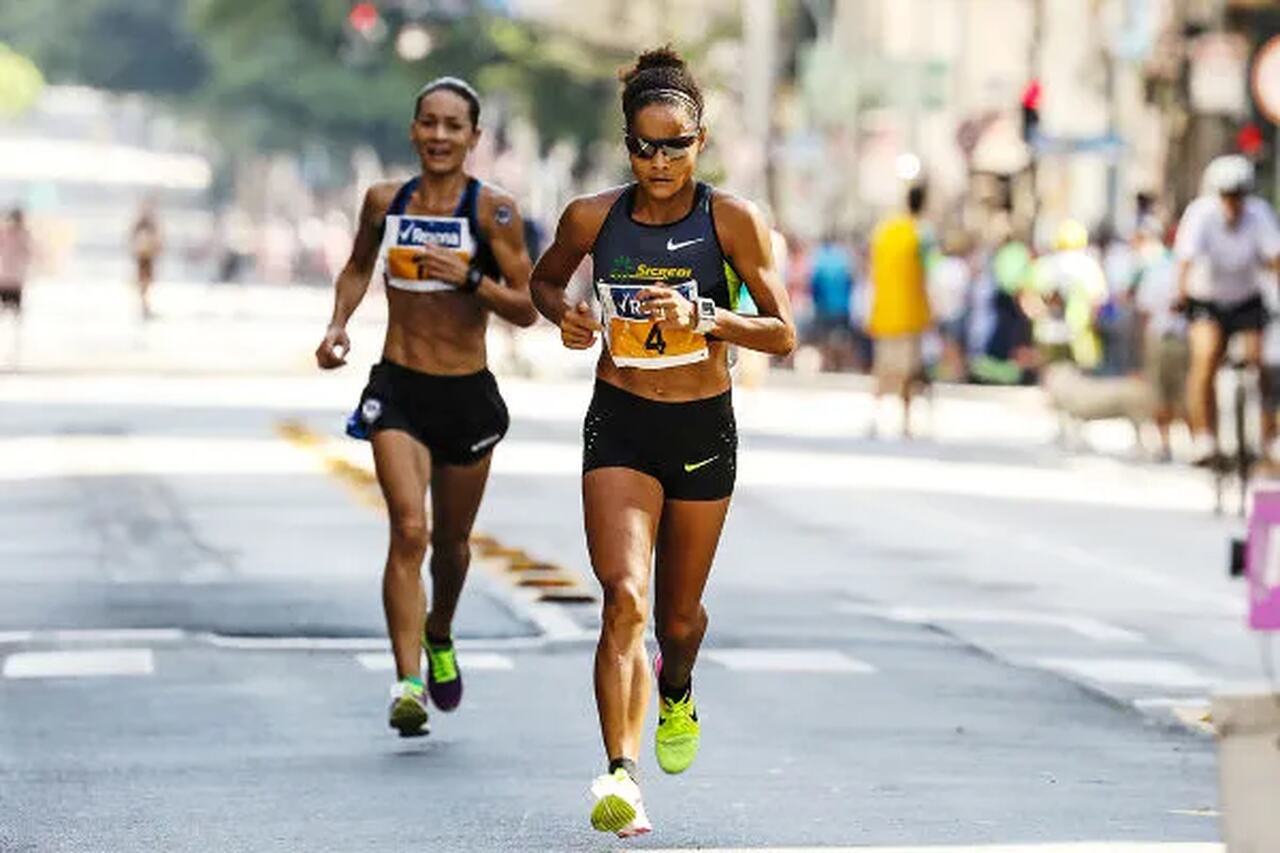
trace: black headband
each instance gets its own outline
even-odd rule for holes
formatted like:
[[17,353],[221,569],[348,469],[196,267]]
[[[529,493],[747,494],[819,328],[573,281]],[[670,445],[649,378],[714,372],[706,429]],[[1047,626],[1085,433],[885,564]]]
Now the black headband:
[[415,99],[415,118],[423,98],[430,94],[443,89],[454,93],[462,97],[468,102],[473,123],[478,126],[480,110],[480,98],[475,89],[465,81],[456,77],[441,77],[427,83],[418,92]]
[[634,101],[648,101],[673,98],[684,103],[690,108],[697,123],[701,123],[701,108],[696,99],[683,90],[672,88],[659,88],[639,92],[634,95]]

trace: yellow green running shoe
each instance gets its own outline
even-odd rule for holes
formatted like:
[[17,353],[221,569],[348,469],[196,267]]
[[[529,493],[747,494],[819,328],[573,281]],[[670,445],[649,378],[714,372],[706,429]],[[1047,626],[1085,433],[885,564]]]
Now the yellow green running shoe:
[[[682,699],[671,700],[659,694],[659,708],[658,723],[655,735],[655,750],[658,763],[662,770],[669,774],[683,773],[693,763],[698,751],[700,740],[700,726],[691,688]],[[661,671],[661,656],[655,659],[655,670],[659,675]]]
[[460,703],[463,691],[463,683],[456,656],[454,644],[451,640],[446,645],[433,645],[423,633],[422,645],[427,661],[427,690],[431,701],[439,710],[447,712],[454,710]]
[[389,726],[397,730],[401,737],[415,737],[427,735],[429,731],[426,702],[421,683],[405,679],[394,685],[391,690],[391,704],[389,712]]
[[593,782],[590,790],[594,803],[590,818],[592,827],[598,831],[614,833],[620,837],[625,838],[648,833],[652,828],[645,812],[638,785],[624,769],[619,768],[612,773],[599,776]]

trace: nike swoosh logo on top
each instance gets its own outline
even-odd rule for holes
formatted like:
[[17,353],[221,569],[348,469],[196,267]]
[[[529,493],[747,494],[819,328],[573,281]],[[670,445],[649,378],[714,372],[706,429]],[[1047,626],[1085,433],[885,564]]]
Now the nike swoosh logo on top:
[[503,436],[500,434],[495,434],[481,440],[470,447],[470,452],[474,453],[496,443]]
[[703,241],[706,237],[702,237],[694,239],[679,242],[675,242],[673,239],[669,238],[667,244],[667,250],[671,252],[677,251],[677,250]]
[[684,463],[684,472],[691,473],[710,464],[718,459],[719,454],[708,459],[695,463]]

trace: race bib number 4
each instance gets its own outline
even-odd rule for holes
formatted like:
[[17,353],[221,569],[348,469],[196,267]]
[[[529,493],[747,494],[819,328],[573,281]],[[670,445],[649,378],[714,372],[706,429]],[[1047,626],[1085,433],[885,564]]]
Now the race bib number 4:
[[468,220],[456,217],[387,216],[383,243],[387,281],[389,285],[402,289],[423,292],[455,290],[453,285],[429,278],[421,255],[423,247],[434,246],[455,252],[469,262],[474,246]]
[[[598,289],[603,310],[606,345],[615,364],[621,367],[634,367],[644,369],[662,369],[701,362],[709,356],[705,336],[690,330],[661,328],[643,312],[638,296],[648,285],[620,285],[600,282]],[[672,287],[691,302],[697,298],[697,282],[689,281]]]

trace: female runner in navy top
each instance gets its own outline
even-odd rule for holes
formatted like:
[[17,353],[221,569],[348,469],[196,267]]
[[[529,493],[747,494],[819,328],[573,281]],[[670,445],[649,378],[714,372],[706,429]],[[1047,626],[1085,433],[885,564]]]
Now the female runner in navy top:
[[[531,288],[537,309],[560,327],[564,346],[585,350],[603,336],[594,395],[584,425],[583,497],[588,550],[604,594],[603,621],[595,659],[595,691],[609,772],[594,781],[591,823],[596,829],[628,836],[649,831],[637,781],[636,765],[651,676],[643,645],[652,568],[660,702],[655,748],[659,765],[668,773],[684,772],[696,755],[701,734],[690,679],[708,619],[701,600],[734,487],[737,440],[730,394],[729,344],[781,355],[795,348],[795,331],[784,287],[773,261],[769,229],[754,205],[696,181],[694,168],[706,140],[700,90],[682,59],[668,48],[646,52],[624,77],[622,104],[634,183],[573,201],[563,213],[554,242],[535,268]],[[567,305],[563,294],[570,276],[586,254],[592,255],[600,315],[586,303]],[[744,286],[758,308],[758,316],[742,316],[734,311]]]
[[[466,174],[464,161],[479,139],[480,100],[472,87],[454,77],[428,83],[418,94],[410,135],[422,172],[406,183],[378,183],[367,190],[350,259],[336,281],[335,311],[315,356],[322,369],[342,367],[351,345],[344,327],[364,296],[376,264],[383,264],[389,311],[384,349],[347,427],[350,435],[371,440],[377,476],[390,517],[390,545],[383,578],[383,602],[397,668],[389,724],[405,736],[427,733],[427,710],[420,661],[424,649],[428,664],[425,692],[440,710],[452,710],[461,699],[462,683],[452,645],[452,621],[470,561],[469,536],[488,477],[490,453],[508,429],[507,411],[486,361],[485,334],[490,312],[523,327],[537,319],[528,292],[530,267],[519,213],[511,196]],[[420,569],[429,543],[433,604],[428,612]],[[427,488],[432,492],[430,525],[424,508]]]

